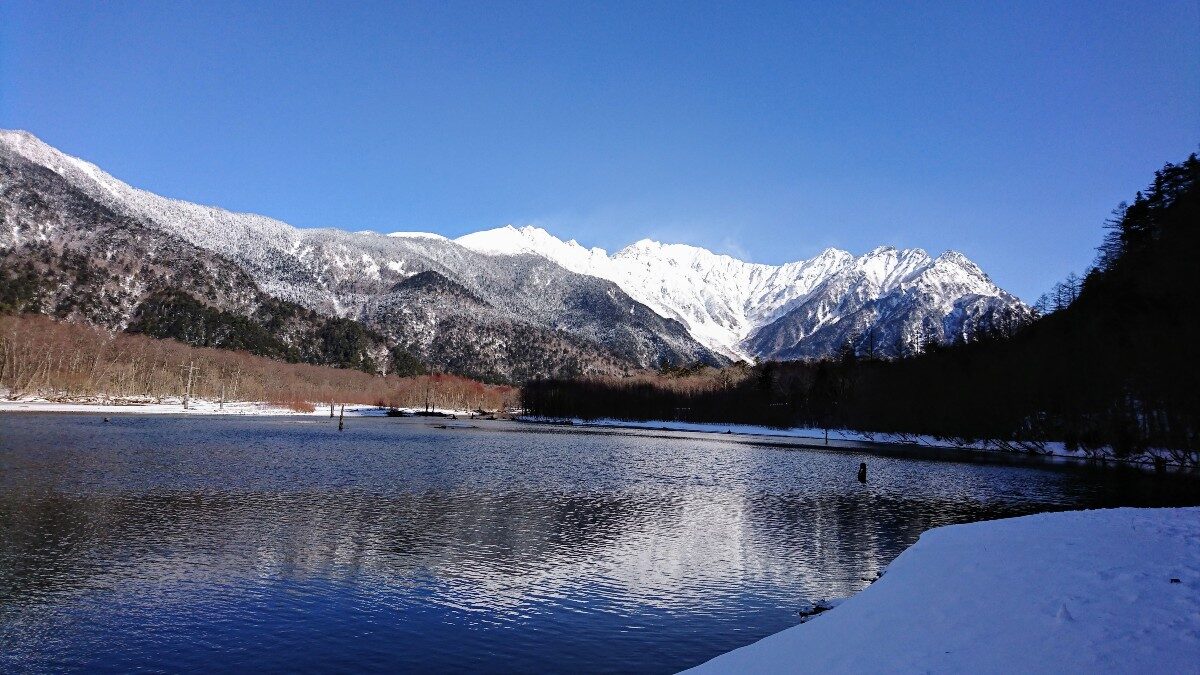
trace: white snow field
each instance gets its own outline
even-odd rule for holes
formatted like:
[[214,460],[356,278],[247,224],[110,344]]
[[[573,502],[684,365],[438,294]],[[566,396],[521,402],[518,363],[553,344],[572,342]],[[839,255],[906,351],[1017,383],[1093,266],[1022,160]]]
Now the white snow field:
[[723,655],[687,672],[697,673],[1200,673],[1200,508],[1122,509],[1043,514],[928,530],[889,566],[884,576],[862,592],[812,620]]

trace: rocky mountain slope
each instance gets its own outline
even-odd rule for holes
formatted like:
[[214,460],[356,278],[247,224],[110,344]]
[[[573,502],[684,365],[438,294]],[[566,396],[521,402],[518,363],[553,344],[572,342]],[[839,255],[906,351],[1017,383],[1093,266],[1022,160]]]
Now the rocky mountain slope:
[[[89,308],[82,319],[116,328],[129,327],[139,305],[155,292],[170,289],[187,293],[210,308],[248,317],[266,299],[322,317],[357,322],[379,338],[372,349],[385,352],[398,347],[439,368],[479,377],[514,381],[537,376],[622,372],[663,363],[721,363],[725,359],[695,342],[678,322],[665,319],[631,298],[612,282],[574,273],[538,255],[502,259],[480,254],[438,236],[386,236],[330,230],[303,230],[272,219],[168,199],[130,187],[91,164],[60,152],[27,133],[0,131],[0,253],[13,261],[6,268],[34,280],[61,269],[58,257],[33,268],[15,261],[38,256],[37,250],[67,251],[107,270],[108,285],[128,290],[115,298],[89,293],[77,278],[63,279],[51,289],[40,283],[38,310],[65,316],[60,307],[70,297]],[[162,263],[153,283],[146,280],[141,262],[161,259],[160,248],[179,253]],[[117,240],[105,233],[109,220],[138,233]],[[426,273],[437,274],[445,283],[411,283]],[[112,266],[113,256],[129,259],[131,266]],[[44,299],[49,291],[63,298]],[[64,204],[83,204],[71,211]]]
[[749,263],[693,246],[642,240],[611,255],[599,248],[586,248],[573,241],[563,242],[539,227],[505,227],[464,236],[455,241],[469,248],[495,256],[540,255],[573,271],[614,281],[632,297],[664,316],[680,321],[694,338],[709,348],[734,359],[779,359],[816,358],[831,355],[850,342],[860,351],[892,356],[916,350],[929,341],[951,342],[998,323],[1024,320],[1030,311],[1016,298],[995,285],[979,267],[960,253],[950,251],[933,258],[922,250],[881,247],[859,257],[832,247],[813,258],[779,265]]
[[[63,314],[62,305],[76,298],[79,318],[117,328],[151,323],[137,309],[153,293],[182,292],[214,310],[245,317],[294,307],[322,320],[350,321],[362,327],[376,364],[386,363],[394,350],[442,368],[490,379],[518,380],[542,375],[619,372],[666,363],[724,363],[731,359],[812,358],[831,355],[850,341],[861,351],[898,355],[931,341],[950,341],[1029,312],[1016,298],[996,287],[974,263],[953,251],[932,258],[922,250],[881,248],[859,257],[832,248],[813,258],[777,266],[749,263],[692,246],[642,240],[614,254],[558,239],[542,229],[505,227],[451,239],[429,233],[380,234],[297,228],[277,220],[165,198],[127,185],[85,161],[64,154],[24,131],[0,131],[0,253],[31,278],[62,272],[64,263],[46,259],[44,250],[64,251],[108,270],[103,289],[92,289],[95,279],[60,278],[43,310]],[[258,323],[275,330],[281,326],[266,315]],[[284,346],[296,347],[298,338],[286,338]],[[176,310],[188,304],[174,296]]]

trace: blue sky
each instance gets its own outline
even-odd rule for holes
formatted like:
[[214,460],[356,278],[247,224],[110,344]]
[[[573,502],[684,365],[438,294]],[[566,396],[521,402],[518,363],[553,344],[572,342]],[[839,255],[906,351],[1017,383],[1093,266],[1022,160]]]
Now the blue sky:
[[543,225],[559,236],[614,250],[643,237],[692,243],[771,264],[810,256],[831,245],[860,253],[881,244],[964,251],[999,283],[1030,301],[1069,272],[1087,267],[1110,209],[1148,182],[1156,168],[1196,150],[1200,137],[1200,11],[1196,2],[897,3],[894,7],[851,3],[328,3],[59,3],[10,0],[0,4],[0,128],[26,128],[64,151],[89,159],[125,181],[165,195],[278,217],[301,227],[434,231],[451,236],[507,223]]

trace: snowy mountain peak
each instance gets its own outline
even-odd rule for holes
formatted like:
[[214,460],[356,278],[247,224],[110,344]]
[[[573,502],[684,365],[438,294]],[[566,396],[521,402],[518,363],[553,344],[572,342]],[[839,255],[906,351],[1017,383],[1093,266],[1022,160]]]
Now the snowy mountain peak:
[[965,255],[960,252],[952,250],[947,250],[939,255],[934,261],[934,265],[951,265],[959,267],[969,274],[982,277],[987,278],[986,273],[973,261]]
[[520,231],[509,223],[502,227],[473,233],[457,238],[455,242],[479,252],[500,255],[514,255],[527,253],[530,242]]
[[614,255],[620,256],[636,256],[645,253],[660,251],[664,246],[662,243],[652,239],[644,238],[632,243],[623,248]]
[[438,241],[450,241],[444,236],[439,234],[426,232],[414,231],[399,231],[386,234],[386,236],[401,239],[426,239]]
[[594,264],[593,259],[607,259],[607,252],[599,248],[585,248],[573,240],[563,241],[541,228],[527,225],[519,228],[509,225],[498,228],[469,234],[453,240],[458,244],[479,253],[508,256],[521,255],[535,255],[548,259],[573,272],[588,274]]
[[865,279],[880,289],[890,289],[901,283],[931,262],[928,255],[923,249],[900,249],[890,246],[885,246],[874,249],[856,259],[855,265]]
[[[564,242],[540,227],[506,227],[467,235],[454,241],[478,252],[494,255],[536,255],[547,258],[570,270],[611,281],[662,316],[680,321],[698,342],[731,358],[752,360],[756,354],[744,344],[758,330],[829,288],[865,303],[920,283],[943,306],[964,294],[1012,298],[993,285],[964,255],[950,251],[933,260],[924,249],[881,246],[859,256],[832,247],[809,259],[774,265],[748,262],[696,246],[641,239],[610,255],[600,248],[587,249],[573,241]],[[817,322],[836,322],[838,316],[829,313],[837,303],[813,313]]]
[[112,192],[121,184],[92,163],[63,153],[25,130],[0,130],[0,146],[34,163],[47,168],[67,178],[83,177],[99,184],[107,191]]
[[0,128],[0,144],[10,149],[20,151],[22,155],[29,156],[57,154],[63,157],[67,157],[26,130],[18,129],[9,130]]
[[[837,351],[835,341],[879,324],[909,343],[918,344],[929,338],[950,339],[965,332],[963,323],[999,309],[1024,309],[1019,300],[995,286],[977,265],[960,252],[947,251],[932,259],[924,249],[881,246],[859,256],[831,247],[813,257],[777,265],[748,262],[697,246],[641,239],[613,253],[558,238],[542,227],[507,225],[450,239],[431,233],[354,234],[337,230],[302,230],[266,216],[238,213],[162,197],[127,185],[87,162],[64,154],[24,131],[0,131],[0,149],[52,170],[96,201],[153,223],[195,245],[238,261],[261,281],[266,292],[316,307],[330,307],[340,316],[364,311],[371,289],[430,269],[459,281],[470,275],[472,289],[505,286],[492,297],[498,307],[512,305],[511,288],[527,282],[512,270],[544,269],[548,260],[560,269],[613,283],[626,295],[663,317],[678,321],[694,341],[729,358],[813,357]],[[530,300],[550,307],[556,303],[544,275],[529,280]],[[942,335],[927,335],[930,326],[942,326]],[[523,306],[512,310],[514,317],[528,314]],[[512,260],[532,255],[543,261]]]

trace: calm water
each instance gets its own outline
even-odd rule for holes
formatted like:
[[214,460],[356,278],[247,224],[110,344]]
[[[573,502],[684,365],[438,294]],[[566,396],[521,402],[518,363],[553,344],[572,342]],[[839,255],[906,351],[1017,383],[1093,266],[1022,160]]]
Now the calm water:
[[[1173,503],[1190,499],[1150,477],[1076,468],[935,462],[844,451],[786,450],[695,438],[658,438],[640,433],[576,434],[494,422],[475,429],[440,430],[418,420],[350,418],[342,435],[326,419],[118,417],[0,414],[0,670],[175,671],[452,671],[673,672],[792,625],[805,602],[853,594],[928,527],[1039,511],[1101,505]],[[860,460],[871,466],[867,486],[854,480]]]

